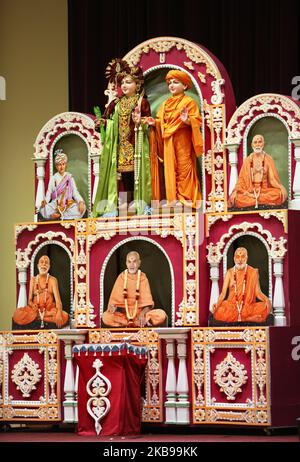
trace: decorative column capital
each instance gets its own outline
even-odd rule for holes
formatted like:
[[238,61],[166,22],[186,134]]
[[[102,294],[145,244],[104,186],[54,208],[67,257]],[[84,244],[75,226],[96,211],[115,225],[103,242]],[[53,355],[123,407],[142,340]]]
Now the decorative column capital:
[[300,138],[290,138],[291,143],[293,143],[296,148],[299,147],[300,147]]

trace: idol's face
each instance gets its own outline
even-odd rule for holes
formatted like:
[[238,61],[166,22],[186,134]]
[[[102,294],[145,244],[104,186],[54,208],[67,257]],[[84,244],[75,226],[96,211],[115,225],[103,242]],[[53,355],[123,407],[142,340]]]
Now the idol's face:
[[174,96],[181,94],[183,94],[187,87],[183,83],[176,79],[171,79],[167,82],[169,89],[170,93]]
[[123,94],[128,97],[131,96],[135,95],[137,91],[137,85],[134,79],[130,76],[126,76],[122,79],[121,84],[121,89]]
[[252,147],[254,152],[256,153],[260,153],[263,151],[264,145],[264,140],[262,136],[260,135],[255,135],[252,141]]
[[46,256],[42,256],[39,260],[38,265],[38,269],[40,274],[47,274],[50,268],[50,261],[48,257]]
[[140,266],[140,261],[138,257],[136,255],[132,254],[133,255],[129,255],[126,260],[126,265],[129,273],[132,274],[136,274]]
[[234,257],[234,261],[235,265],[238,270],[241,270],[245,268],[247,263],[247,253],[243,250],[239,249],[235,252]]
[[56,164],[56,168],[59,174],[63,176],[66,170],[66,165],[67,165],[65,161],[62,161]]

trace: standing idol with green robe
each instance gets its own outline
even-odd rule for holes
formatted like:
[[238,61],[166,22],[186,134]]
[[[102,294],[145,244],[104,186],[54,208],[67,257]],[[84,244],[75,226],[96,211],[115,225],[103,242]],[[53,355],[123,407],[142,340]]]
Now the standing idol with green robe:
[[[134,75],[142,75],[136,72],[136,66],[131,73],[126,73],[121,80],[122,96],[113,100],[106,109],[102,121],[105,126],[105,137],[100,162],[99,182],[96,197],[93,208],[93,217],[118,215],[119,182],[122,181],[124,190],[127,194],[128,203],[134,199],[135,210],[138,215],[149,213],[152,194],[151,183],[151,173],[148,134],[148,125],[143,124],[143,117],[149,117],[151,113],[148,100],[139,94],[141,79]],[[133,118],[137,112],[139,116],[139,123],[134,122]]]

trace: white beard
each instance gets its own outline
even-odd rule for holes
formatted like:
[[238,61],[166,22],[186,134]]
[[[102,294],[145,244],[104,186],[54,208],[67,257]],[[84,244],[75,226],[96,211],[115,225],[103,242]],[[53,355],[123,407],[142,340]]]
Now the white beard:
[[254,148],[253,149],[254,153],[259,154],[263,152],[263,149],[258,147]]
[[240,264],[235,264],[235,266],[237,270],[241,270],[245,269],[245,268],[247,264],[248,263],[242,263]]

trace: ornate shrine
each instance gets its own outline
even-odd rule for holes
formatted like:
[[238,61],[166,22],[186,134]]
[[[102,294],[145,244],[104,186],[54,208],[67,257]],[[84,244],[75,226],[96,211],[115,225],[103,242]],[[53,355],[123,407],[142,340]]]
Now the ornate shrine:
[[[299,254],[295,237],[300,229],[300,110],[298,102],[287,96],[269,93],[254,96],[236,108],[231,82],[221,63],[204,47],[180,38],[159,37],[140,44],[123,57],[131,66],[142,66],[145,78],[145,89],[154,116],[167,88],[161,86],[168,69],[180,69],[188,73],[194,83],[190,93],[198,103],[201,115],[204,152],[197,166],[203,198],[201,211],[164,209],[158,206],[151,215],[127,215],[120,213],[118,217],[93,218],[92,210],[99,182],[99,164],[103,143],[93,115],[70,112],[59,114],[46,123],[40,131],[34,144],[35,182],[34,221],[15,225],[17,295],[16,304],[17,309],[28,306],[31,279],[36,276],[39,257],[47,254],[51,260],[50,274],[57,279],[63,308],[69,315],[68,324],[58,329],[39,321],[27,328],[14,325],[10,332],[0,332],[0,422],[78,422],[78,384],[82,378],[75,363],[84,368],[84,357],[95,370],[88,371],[89,397],[84,405],[85,431],[99,434],[111,411],[110,391],[116,385],[108,380],[103,357],[114,358],[123,355],[148,357],[141,389],[141,421],[150,425],[195,425],[220,424],[270,427],[279,426],[295,426],[300,413],[300,395],[297,383],[300,379],[300,364],[291,353],[299,330],[300,317],[298,308]],[[167,321],[159,327],[109,328],[101,322],[116,276],[124,269],[126,253],[139,251],[143,269],[149,280],[155,308],[164,309]],[[235,250],[246,247],[249,266],[256,268],[261,292],[271,303],[270,314],[261,321],[221,321],[214,318],[215,308],[220,302],[229,269],[235,264]],[[242,167],[251,152],[251,142],[258,133],[264,136],[265,150],[272,158],[287,197],[280,205],[265,204],[252,207],[229,207],[228,201],[238,184]],[[68,168],[86,205],[86,212],[82,219],[45,221],[39,212],[54,171],[54,154],[58,149],[68,152]],[[234,289],[237,304],[237,282],[235,278],[226,289]],[[255,172],[263,174],[267,166],[263,163]],[[106,92],[110,100],[115,96],[109,87]],[[103,379],[107,388],[104,394],[100,393]],[[127,433],[121,425],[114,432]],[[257,289],[255,303],[262,299]],[[261,181],[257,195],[264,189]],[[97,399],[97,406],[91,404],[91,399]],[[118,405],[114,394],[113,405]],[[245,275],[243,294],[247,283]]]

